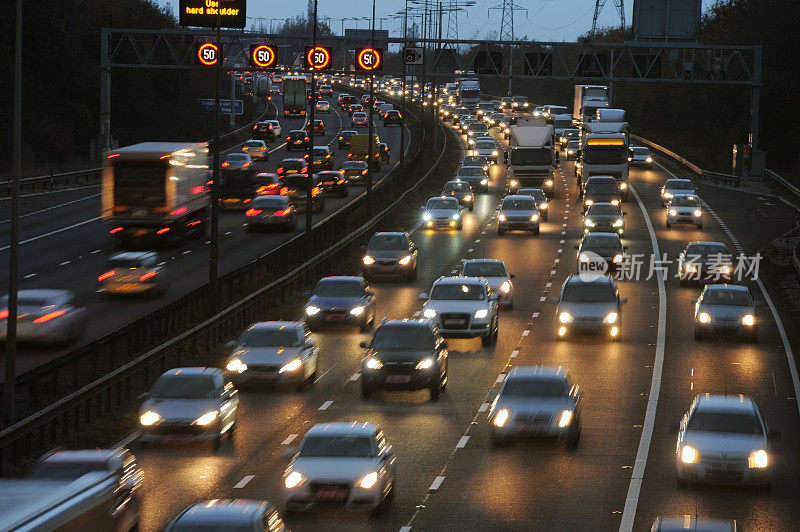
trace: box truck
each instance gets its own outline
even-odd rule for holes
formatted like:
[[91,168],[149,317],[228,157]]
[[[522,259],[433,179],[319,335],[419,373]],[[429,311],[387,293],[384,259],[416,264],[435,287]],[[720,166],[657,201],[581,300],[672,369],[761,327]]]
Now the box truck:
[[554,191],[553,175],[555,160],[552,126],[516,125],[510,127],[509,149],[504,153],[504,161],[508,168],[508,192],[512,194],[521,188],[542,188],[549,197],[553,197]]

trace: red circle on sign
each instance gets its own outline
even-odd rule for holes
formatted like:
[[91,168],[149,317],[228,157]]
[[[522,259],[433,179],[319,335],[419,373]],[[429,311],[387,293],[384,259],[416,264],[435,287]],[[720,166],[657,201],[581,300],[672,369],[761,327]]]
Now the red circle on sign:
[[[204,65],[208,66],[212,66],[216,64],[218,58],[217,53],[218,49],[215,43],[204,43],[198,47],[198,60]],[[214,60],[210,61],[204,57],[203,51],[210,49],[214,51]]]
[[[259,45],[253,49],[252,56],[252,60],[253,64],[259,67],[266,68],[271,66],[275,63],[276,59],[276,55],[274,50],[271,46],[265,45]],[[259,52],[268,52],[270,59],[265,62],[258,59]]]
[[[318,46],[309,49],[306,57],[306,61],[308,65],[315,69],[324,69],[330,64],[331,60],[330,54],[328,50],[323,47]],[[318,53],[323,55],[324,59],[322,62],[318,63],[314,61]]]
[[[381,57],[380,53],[376,50],[371,48],[365,48],[358,53],[357,60],[359,67],[365,70],[375,70],[380,65],[381,61]],[[372,56],[375,59],[372,65],[367,64],[364,60],[368,55]]]

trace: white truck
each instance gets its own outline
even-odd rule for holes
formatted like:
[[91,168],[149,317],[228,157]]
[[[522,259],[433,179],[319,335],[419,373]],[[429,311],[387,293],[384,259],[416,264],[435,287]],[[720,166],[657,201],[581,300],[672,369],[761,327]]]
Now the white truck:
[[596,112],[596,122],[614,122],[619,123],[626,122],[626,112],[624,109],[608,108],[598,108]]
[[551,122],[554,129],[554,133],[557,138],[560,137],[565,129],[569,129],[573,127],[572,116],[568,114],[555,114],[557,115],[551,115],[547,122]]
[[575,85],[574,90],[573,119],[574,123],[578,124],[595,119],[597,109],[609,107],[608,87],[601,85]]
[[549,125],[544,126],[519,124],[510,127],[509,149],[504,153],[504,161],[508,168],[508,185],[509,193],[513,194],[521,188],[541,188],[549,198],[554,196],[554,183],[553,176],[555,157],[553,127]]
[[612,176],[618,181],[622,200],[626,200],[629,192],[628,155],[628,122],[593,122],[582,125],[581,144],[578,161],[574,164],[579,187],[582,191],[583,184],[592,176]]
[[479,78],[464,77],[457,80],[457,94],[460,105],[472,109],[474,109],[480,101],[480,96],[481,90]]

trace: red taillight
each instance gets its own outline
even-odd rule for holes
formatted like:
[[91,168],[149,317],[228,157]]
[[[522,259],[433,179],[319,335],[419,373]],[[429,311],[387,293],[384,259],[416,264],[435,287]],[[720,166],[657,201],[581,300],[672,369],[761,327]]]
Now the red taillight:
[[39,324],[41,323],[45,323],[51,320],[66,314],[66,310],[59,310],[51,312],[33,320],[33,323]]
[[283,210],[276,211],[272,214],[274,214],[274,216],[284,216],[288,215],[291,211],[290,209],[285,209]]
[[304,141],[308,141],[309,139],[309,137],[304,137]]
[[264,211],[258,209],[250,208],[245,213],[246,216],[255,216],[262,213]]
[[341,136],[337,139],[340,140],[344,140],[344,138],[345,137]]
[[229,167],[230,165],[230,163],[228,162],[223,162],[221,166],[224,167]]
[[254,125],[253,128],[253,130],[257,130],[258,129],[258,125]]
[[337,180],[337,184],[344,184],[345,182],[346,181],[342,179],[338,179],[340,180]]
[[325,157],[327,159],[329,159],[331,156],[331,154],[327,154]]
[[140,276],[140,281],[146,281],[156,276],[157,275],[157,271],[151,271],[147,273]]
[[320,192],[320,188],[318,187],[313,187],[312,190],[312,195],[315,195],[319,193]]
[[243,166],[243,168],[245,168],[249,166],[250,166],[251,163],[244,163]]
[[163,228],[157,231],[156,233],[160,235],[160,234],[164,234],[170,231],[170,228],[166,227],[168,228]]
[[288,137],[286,138],[287,142],[291,141],[291,137]]
[[279,194],[282,195],[288,195],[289,191],[288,187],[282,187]]
[[194,226],[199,224],[202,223],[202,220],[193,220],[185,225],[189,227]]
[[4,311],[0,311],[0,319],[5,319],[7,318],[9,314],[8,310],[2,310]]
[[196,186],[192,188],[192,194],[200,194],[204,192],[204,187],[202,186]]
[[366,170],[365,168],[363,171],[362,169],[362,174],[367,174],[368,172],[367,168]]
[[242,149],[242,151],[248,151],[249,149],[249,147],[247,146],[243,146]]
[[108,232],[111,234],[115,234],[124,230],[124,228],[122,227],[117,227],[112,229]]
[[306,173],[307,171],[307,167],[303,167],[300,172],[301,173]]
[[403,115],[399,114],[398,113],[397,118],[402,118],[402,116]]
[[252,201],[252,199],[248,198],[247,198],[243,200],[243,203],[248,203]]
[[116,272],[114,270],[103,273],[99,276],[98,277],[98,281],[102,281],[109,278],[114,276]]
[[284,168],[282,167],[278,167],[277,172],[278,174],[282,174],[284,172]]
[[173,215],[180,215],[186,213],[188,209],[186,207],[182,207],[172,211],[170,214]]
[[352,157],[353,154],[352,153],[348,153],[348,157]]

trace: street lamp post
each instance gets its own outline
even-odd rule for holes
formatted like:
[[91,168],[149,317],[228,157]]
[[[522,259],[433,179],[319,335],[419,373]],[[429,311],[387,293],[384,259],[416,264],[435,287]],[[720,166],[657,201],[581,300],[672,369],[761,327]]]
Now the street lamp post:
[[[368,166],[367,181],[367,210],[368,218],[372,217],[372,206],[371,202],[372,198],[373,174],[373,138],[374,128],[373,124],[374,108],[374,74],[371,70],[369,75],[370,83],[368,125],[368,147],[367,162]],[[372,17],[371,28],[370,47],[374,49],[375,23],[375,0],[372,0]]]
[[[313,64],[311,64],[311,95],[308,128],[309,144],[308,142],[307,183],[307,188],[305,225],[306,243],[310,251],[312,247],[312,235],[313,223],[312,219],[313,197],[312,191],[314,187],[313,166],[314,134],[314,128],[316,97],[316,84],[315,69]],[[314,0],[313,21],[313,42],[312,46],[316,49],[317,43],[317,0]]]

